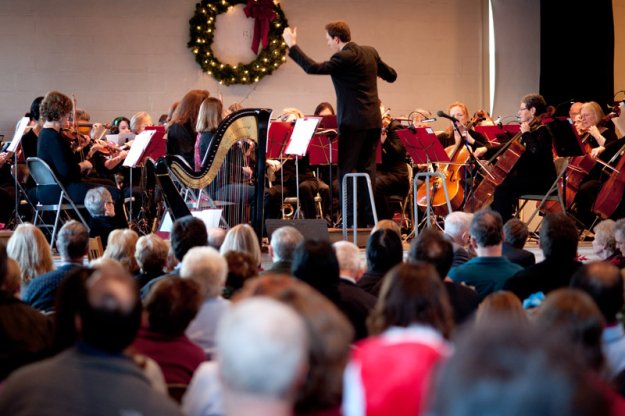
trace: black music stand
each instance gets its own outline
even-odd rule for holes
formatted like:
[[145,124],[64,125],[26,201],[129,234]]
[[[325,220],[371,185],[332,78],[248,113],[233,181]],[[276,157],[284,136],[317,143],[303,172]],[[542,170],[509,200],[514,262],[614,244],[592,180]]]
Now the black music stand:
[[[543,123],[553,137],[553,149],[557,156],[568,158],[578,156],[582,156],[585,154],[581,140],[577,132],[571,119],[564,117],[558,117],[551,119],[545,119]],[[565,210],[567,206],[566,197],[566,191],[567,179],[566,172],[569,164],[566,165],[561,173],[563,190],[562,199]],[[547,195],[553,191],[551,188]],[[557,179],[556,184],[557,187]]]
[[[396,131],[406,150],[416,164],[428,164],[428,170],[432,163],[449,163],[450,159],[432,129],[428,127],[422,128],[402,129]],[[431,226],[431,216],[430,179],[437,176],[442,182],[447,205],[449,212],[452,212],[451,204],[445,180],[445,176],[440,172],[427,171],[416,174],[413,181],[413,196],[414,228],[413,232],[417,235],[418,220],[417,197],[417,178],[421,177],[425,177],[426,195],[426,216],[428,228]]]

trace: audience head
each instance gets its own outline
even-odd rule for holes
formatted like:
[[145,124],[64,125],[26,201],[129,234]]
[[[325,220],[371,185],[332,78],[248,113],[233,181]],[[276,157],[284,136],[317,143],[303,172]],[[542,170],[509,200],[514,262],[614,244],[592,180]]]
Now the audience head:
[[253,228],[247,224],[239,224],[229,230],[219,251],[223,254],[228,251],[241,251],[250,254],[254,259],[257,265],[260,269],[261,261],[261,251],[259,242]]
[[84,203],[86,209],[92,217],[103,216],[115,217],[115,207],[114,202],[110,193],[105,187],[96,187],[98,188],[93,188],[88,191],[85,196]]
[[296,248],[304,239],[303,235],[295,227],[289,226],[284,226],[277,229],[272,233],[269,248],[273,262],[284,261],[290,262],[293,258],[293,254]]
[[86,280],[93,274],[94,269],[82,267],[77,267],[68,273],[61,282],[55,296],[53,320],[53,342],[54,350],[58,352],[74,345],[79,337],[79,329],[76,324],[76,318],[79,314],[87,297],[86,292]]
[[388,229],[393,231],[397,233],[400,237],[401,239],[401,229],[399,225],[395,221],[387,219],[383,219],[383,220],[378,221],[372,229],[370,233],[371,234],[372,234],[379,230],[384,229]]
[[147,234],[149,235],[142,236],[137,240],[135,250],[135,258],[141,271],[145,273],[159,273],[163,272],[166,265],[169,248],[168,243],[156,234]]
[[431,413],[440,416],[492,416],[512,413],[520,415],[556,416],[564,414],[582,416],[606,414],[607,405],[596,383],[588,375],[586,370],[571,351],[569,346],[553,336],[531,325],[519,326],[504,320],[496,320],[490,324],[470,327],[455,342],[455,353],[442,366],[434,386],[430,409]]
[[423,261],[434,266],[439,275],[440,279],[445,279],[453,263],[453,246],[445,237],[442,233],[434,229],[425,229],[420,232],[412,242],[409,254],[409,258],[411,262]]
[[202,102],[199,108],[199,113],[197,118],[197,122],[195,126],[197,133],[210,132],[215,132],[222,120],[223,110],[223,104],[218,98],[210,97],[206,97]]
[[177,277],[167,277],[157,282],[150,291],[145,300],[145,311],[147,316],[149,329],[154,332],[170,337],[177,337],[182,335],[190,323],[195,317],[199,309],[201,300],[200,299],[199,286],[195,281],[188,279],[181,279]]
[[198,285],[198,290],[202,300],[216,298],[222,294],[226,280],[226,276],[228,271],[228,266],[225,259],[214,249],[210,247],[194,247],[187,252],[183,259],[180,271],[180,277],[195,281]]
[[45,96],[40,105],[40,115],[44,122],[53,122],[55,121],[62,122],[67,120],[73,108],[73,102],[69,97],[57,91],[50,91]]
[[295,310],[305,322],[310,344],[308,359],[309,364],[308,371],[304,384],[300,387],[296,407],[297,414],[337,407],[341,400],[342,384],[342,375],[348,359],[351,341],[355,335],[351,325],[345,317],[331,302],[304,283],[285,275],[268,274],[259,278],[248,281],[242,291],[237,295],[236,299],[242,299],[252,296],[267,296],[286,304]]
[[388,272],[384,278],[377,302],[368,319],[369,330],[371,334],[378,334],[393,326],[406,327],[415,324],[430,326],[438,331],[446,338],[450,337],[453,326],[452,310],[449,301],[447,291],[433,266],[422,262],[411,264],[401,264],[396,266]]
[[597,261],[585,265],[579,269],[572,277],[571,282],[571,287],[581,290],[589,295],[593,299],[600,310],[605,320],[608,324],[614,324],[617,320],[617,314],[623,309],[624,301],[624,288],[623,277],[620,270],[614,265],[603,261]]
[[57,248],[62,259],[70,261],[80,262],[88,252],[89,244],[89,234],[87,228],[80,222],[73,220],[64,224],[59,233],[57,239]]
[[109,234],[107,246],[104,252],[103,257],[117,260],[126,268],[129,273],[133,274],[139,270],[139,267],[135,257],[136,245],[139,237],[135,231],[128,229],[118,229],[113,231]]
[[601,347],[601,341],[602,333],[605,322],[597,306],[591,297],[580,290],[571,288],[561,288],[549,293],[539,309],[537,316],[537,323],[545,333],[554,333],[561,337],[562,342],[568,344],[578,355],[589,368],[598,372],[602,369],[604,359]]
[[360,257],[360,253],[359,249],[355,244],[348,241],[338,241],[333,244],[339,265],[341,276],[347,276],[357,281],[362,276],[364,269]]
[[614,229],[614,233],[615,243],[616,249],[620,251],[621,255],[625,255],[625,217],[616,221]]
[[135,134],[138,134],[144,131],[148,126],[152,126],[153,122],[151,116],[146,112],[138,112],[131,117],[130,126],[131,131]]
[[540,230],[540,246],[545,257],[548,258],[569,261],[575,258],[577,254],[577,246],[578,240],[577,229],[573,221],[565,214],[558,213],[553,214],[549,214],[545,216]]
[[503,224],[501,216],[498,212],[490,210],[480,210],[474,214],[470,230],[471,237],[477,246],[482,248],[496,246],[502,244],[503,236]]
[[314,115],[317,116],[324,116],[335,115],[335,111],[333,107],[330,103],[326,102],[320,102],[322,103],[318,104],[314,111]]
[[86,281],[86,297],[80,309],[79,316],[79,332],[83,341],[95,348],[111,353],[120,353],[133,342],[141,322],[141,312],[142,308],[137,287],[132,277],[122,266],[114,261],[109,260],[100,263],[98,267]]
[[452,238],[454,242],[464,247],[468,244],[470,236],[470,230],[473,214],[467,213],[460,211],[455,211],[445,216],[444,229],[445,234]]
[[236,406],[235,400],[245,397],[250,397],[294,404],[297,390],[303,379],[307,366],[309,342],[305,325],[301,318],[289,307],[269,298],[260,297],[245,300],[232,306],[224,315],[218,327],[216,338],[217,358],[220,380],[224,389],[224,397],[226,412],[230,406]]
[[328,241],[306,240],[297,247],[295,251],[291,269],[292,275],[310,285],[329,298],[334,301],[338,300],[338,292],[337,286],[339,282],[340,274],[339,264],[333,247]]
[[216,227],[207,229],[207,234],[208,236],[207,241],[207,245],[219,251],[225,239],[226,231],[222,228]]
[[594,239],[592,243],[593,252],[602,260],[606,260],[617,252],[615,236],[615,221],[609,219],[599,222],[594,228]]
[[527,315],[518,297],[510,291],[499,291],[490,294],[480,303],[476,315],[476,323],[481,324],[488,325],[495,320],[500,319],[505,319],[516,325],[526,325],[529,323]]
[[194,130],[196,126],[198,118],[199,110],[202,103],[211,94],[206,90],[195,89],[187,92],[182,99],[181,99],[172,116],[171,124],[189,124]]
[[245,282],[253,277],[258,275],[258,267],[253,257],[249,253],[234,251],[228,251],[223,256],[227,262],[228,270],[225,286],[223,293],[223,298],[230,299],[235,294],[244,286]]
[[400,237],[396,232],[389,229],[382,229],[371,234],[367,242],[366,251],[367,266],[369,271],[385,273],[397,264],[401,263],[403,259],[403,249]]
[[8,256],[12,258],[18,262],[21,272],[22,286],[26,286],[31,280],[40,275],[51,271],[54,267],[51,252],[51,248],[41,230],[32,224],[25,223],[17,226],[9,240],[6,249]]
[[505,223],[503,228],[504,236],[504,241],[514,247],[518,249],[522,249],[524,247],[529,235],[529,231],[527,225],[523,222],[516,218],[512,218]]
[[191,248],[199,246],[206,246],[208,237],[206,227],[204,223],[201,219],[191,216],[185,216],[187,217],[180,218],[174,222],[170,238],[170,242],[175,258],[180,262]]

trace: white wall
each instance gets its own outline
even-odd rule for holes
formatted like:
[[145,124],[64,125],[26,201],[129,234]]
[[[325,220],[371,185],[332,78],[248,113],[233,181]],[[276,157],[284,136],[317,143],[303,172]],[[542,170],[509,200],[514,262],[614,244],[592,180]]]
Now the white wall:
[[[278,111],[287,106],[295,106],[310,114],[319,101],[335,101],[330,77],[307,75],[290,60],[271,76],[252,86],[220,86],[210,77],[202,73],[186,46],[188,39],[188,21],[194,12],[195,0],[54,0],[0,0],[0,134],[10,133],[19,117],[27,112],[32,99],[52,89],[75,95],[79,106],[89,111],[94,121],[109,121],[119,115],[131,116],[135,111],[146,110],[156,117],[166,112],[170,104],[192,88],[206,88],[214,95],[222,94],[226,105],[246,98],[243,105],[269,107]],[[393,85],[380,81],[380,96],[395,116],[409,112],[417,106],[437,111],[456,99],[466,101],[472,112],[486,103],[485,61],[482,52],[485,13],[483,0],[314,0],[282,0],[282,6],[291,25],[298,27],[299,43],[310,56],[320,61],[329,58],[330,52],[325,43],[323,26],[330,20],[344,19],[351,23],[354,41],[375,46],[383,59],[398,70],[399,78]]]

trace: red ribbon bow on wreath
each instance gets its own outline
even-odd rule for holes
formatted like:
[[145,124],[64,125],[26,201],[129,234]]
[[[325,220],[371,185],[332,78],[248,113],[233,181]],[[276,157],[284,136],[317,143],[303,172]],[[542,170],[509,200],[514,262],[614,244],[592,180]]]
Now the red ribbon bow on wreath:
[[275,19],[274,6],[273,0],[248,0],[247,6],[245,7],[244,11],[247,17],[251,17],[255,19],[254,32],[251,49],[257,55],[259,46],[262,36],[262,42],[263,48],[267,48],[268,44],[269,28],[270,22]]

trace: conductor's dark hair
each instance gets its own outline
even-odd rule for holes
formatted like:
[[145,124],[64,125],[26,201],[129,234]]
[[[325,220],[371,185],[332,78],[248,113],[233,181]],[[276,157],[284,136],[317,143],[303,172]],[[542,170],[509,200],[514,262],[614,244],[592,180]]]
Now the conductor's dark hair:
[[577,246],[578,240],[577,229],[573,221],[566,214],[560,213],[553,213],[545,216],[540,230],[540,243],[544,256],[548,258],[570,260],[576,257],[577,251]]
[[208,238],[206,226],[203,221],[198,218],[191,216],[186,216],[175,221],[171,235],[171,246],[175,256],[178,261],[182,261],[185,254],[192,248],[198,246],[206,246]]
[[475,213],[470,226],[470,236],[477,241],[478,246],[483,247],[495,246],[501,243],[503,239],[503,223],[501,215],[498,212],[487,209]]
[[394,266],[402,262],[403,258],[403,249],[401,240],[397,233],[390,229],[380,229],[372,234],[367,241],[366,252],[366,257],[369,271],[385,273]]
[[331,38],[338,37],[341,42],[345,43],[351,41],[351,33],[350,29],[348,25],[345,21],[334,21],[327,24],[325,28]]
[[421,232],[418,235],[412,242],[409,254],[409,259],[411,262],[420,261],[430,264],[434,266],[439,275],[440,279],[445,279],[453,263],[453,246],[440,231],[433,229],[426,229]]

